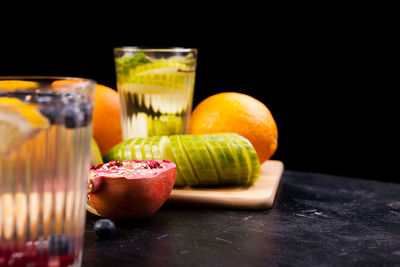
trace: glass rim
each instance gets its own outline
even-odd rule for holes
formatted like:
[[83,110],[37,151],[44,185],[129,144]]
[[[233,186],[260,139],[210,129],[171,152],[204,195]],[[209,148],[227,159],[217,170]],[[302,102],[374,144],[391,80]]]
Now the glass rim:
[[198,53],[198,49],[196,48],[173,47],[157,48],[146,47],[134,46],[121,46],[119,47],[114,47],[114,52],[162,52],[178,52],[182,53],[187,52],[193,52]]
[[78,81],[87,82],[91,84],[95,85],[98,83],[94,80],[89,78],[76,77],[66,76],[34,76],[36,75],[31,76],[27,75],[29,76],[20,75],[22,76],[15,75],[17,76],[0,76],[0,80],[32,80],[36,81],[47,80],[51,80],[55,81],[60,80],[74,80]]

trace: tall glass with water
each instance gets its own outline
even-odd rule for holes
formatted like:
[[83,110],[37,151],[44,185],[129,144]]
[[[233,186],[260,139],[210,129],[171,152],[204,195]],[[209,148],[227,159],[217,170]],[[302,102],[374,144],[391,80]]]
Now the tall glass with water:
[[90,161],[90,147],[92,127],[93,102],[95,82],[89,79],[41,77],[0,77],[0,266],[79,266],[81,262],[84,227],[85,226],[87,178]]
[[117,80],[117,88],[120,94],[122,118],[122,128],[124,140],[130,139],[134,137],[145,137],[186,133],[191,113],[195,81],[195,76],[197,57],[197,49],[181,48],[155,49],[132,47],[120,47],[114,49]]

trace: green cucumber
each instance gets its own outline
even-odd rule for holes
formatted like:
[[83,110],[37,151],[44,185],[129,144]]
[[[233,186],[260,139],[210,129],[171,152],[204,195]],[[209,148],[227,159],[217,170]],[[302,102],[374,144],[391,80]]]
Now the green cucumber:
[[214,138],[224,152],[225,155],[232,171],[231,172],[232,174],[230,178],[231,179],[227,178],[224,182],[225,185],[239,185],[240,183],[240,171],[241,173],[240,165],[235,152],[229,143],[228,140],[225,139],[222,134],[214,134],[210,136],[210,138]]
[[244,159],[247,165],[247,177],[241,181],[241,184],[246,185],[248,185],[251,178],[252,172],[252,165],[249,153],[248,152],[248,151],[244,145],[239,139],[235,138],[234,134],[228,133],[223,135],[227,138],[228,138],[231,143],[239,147],[237,151],[240,151],[240,156],[238,157],[244,157]]
[[171,135],[173,136],[169,136],[170,143],[177,167],[177,168],[188,185],[193,186],[199,186],[200,184],[199,180],[195,175],[193,168],[187,155],[179,139],[179,135]]
[[[143,157],[141,149],[141,144],[144,140],[146,138],[134,138],[134,140],[127,144],[125,147],[124,151],[127,156],[129,155],[128,152],[125,152],[128,148],[129,147],[131,151],[131,155],[130,153],[131,158],[129,159],[134,160],[143,160]],[[129,158],[124,158],[127,159]]]
[[151,146],[152,158],[156,160],[161,160],[163,159],[161,153],[159,146],[161,140],[161,136],[154,136],[150,138],[151,142]]
[[242,145],[244,148],[248,153],[250,159],[251,165],[251,173],[250,178],[248,181],[248,185],[252,185],[254,182],[258,180],[261,170],[259,159],[257,153],[255,149],[249,140],[240,135],[236,134],[230,134],[234,137],[239,140]]
[[225,140],[223,140],[225,145],[221,144],[221,142],[213,135],[198,135],[203,141],[211,155],[217,171],[219,175],[221,185],[232,185],[236,184],[238,175],[238,171],[236,167],[236,163]]
[[216,186],[220,184],[220,180],[216,171],[216,168],[213,163],[210,155],[205,144],[203,142],[197,135],[180,135],[179,137],[192,164],[194,171],[196,175],[199,179],[201,185]]
[[120,154],[123,155],[119,158],[121,158],[120,162],[121,161],[128,159],[133,159],[131,148],[131,146],[137,139],[138,138],[133,138],[131,139],[124,142],[123,141],[123,145],[120,148]]
[[237,184],[242,185],[248,184],[247,183],[247,182],[250,170],[250,163],[247,162],[245,156],[245,152],[242,148],[239,142],[228,134],[222,134],[223,138],[225,138],[228,142],[233,151],[233,155],[239,167],[240,178]]
[[260,172],[260,166],[256,152],[250,141],[239,135],[231,133],[224,134],[194,135],[184,135],[156,136],[144,138],[135,138],[122,142],[117,145],[104,155],[104,161],[107,162],[113,160],[148,160],[152,159],[159,160],[166,159],[177,164],[177,173],[176,186],[216,186],[251,185],[258,179]]
[[166,136],[162,136],[159,142],[159,147],[162,159],[166,159],[173,162],[175,161],[175,158],[173,153],[170,139]]
[[111,161],[111,160],[115,160],[122,161],[123,160],[121,146],[125,143],[123,142],[120,143],[116,145],[105,154],[103,156],[103,160],[105,163]]
[[[172,151],[170,137],[169,139],[167,136],[163,136],[155,139],[155,142],[152,142],[152,149],[154,149],[155,148],[158,152],[160,156],[157,156],[161,159],[166,159],[172,162],[176,163],[176,161],[174,155]],[[179,169],[177,163],[177,173],[175,185],[179,187],[183,187],[187,184],[184,178]],[[153,155],[157,153],[152,151]],[[147,138],[150,139],[154,139],[152,138]],[[157,142],[158,146],[156,144]]]
[[144,138],[143,142],[141,144],[141,150],[143,158],[143,159],[148,160],[154,159],[153,158],[151,147],[151,138]]

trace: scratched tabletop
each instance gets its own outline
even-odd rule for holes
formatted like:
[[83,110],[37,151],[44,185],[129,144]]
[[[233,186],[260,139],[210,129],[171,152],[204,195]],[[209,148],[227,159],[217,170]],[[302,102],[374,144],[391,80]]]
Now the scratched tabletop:
[[150,218],[143,220],[117,223],[117,232],[113,239],[99,241],[93,231],[93,226],[98,217],[88,214],[87,218],[83,259],[82,266],[250,266],[355,266],[387,266],[400,265],[400,184],[396,184],[344,177],[293,171],[284,171],[273,208],[261,211],[164,206]]

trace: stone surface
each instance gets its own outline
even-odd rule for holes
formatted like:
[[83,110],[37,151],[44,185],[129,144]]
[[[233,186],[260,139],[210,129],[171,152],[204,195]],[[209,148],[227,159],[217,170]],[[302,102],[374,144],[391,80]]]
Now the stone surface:
[[230,266],[350,266],[400,265],[400,184],[395,184],[333,176],[292,171],[284,171],[273,209],[262,211],[198,208],[165,206],[150,218],[145,220],[117,223],[117,233],[112,240],[97,240],[92,226],[99,217],[88,214],[86,226],[85,245],[83,257],[83,266]]

